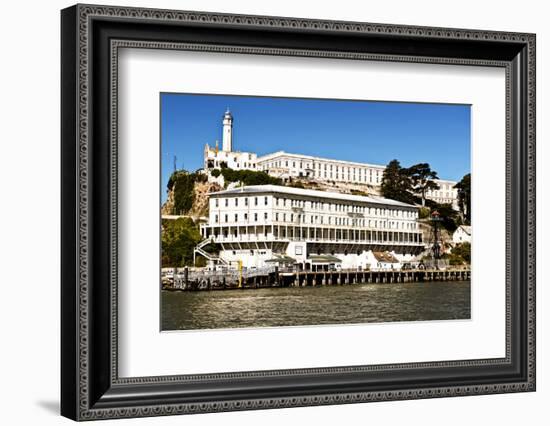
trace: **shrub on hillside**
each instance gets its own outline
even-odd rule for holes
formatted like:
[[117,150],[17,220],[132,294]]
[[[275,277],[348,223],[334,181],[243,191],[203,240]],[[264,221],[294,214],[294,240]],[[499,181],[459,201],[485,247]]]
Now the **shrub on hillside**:
[[245,185],[264,185],[268,184],[277,185],[283,185],[282,179],[276,178],[269,176],[266,172],[262,171],[244,170],[236,170],[228,168],[221,168],[221,174],[223,175],[225,182],[241,182]]
[[191,210],[193,203],[193,196],[194,186],[196,182],[206,182],[208,177],[204,174],[196,172],[190,173],[184,170],[181,170],[173,173],[170,177],[167,185],[168,189],[174,191],[174,209],[173,214],[184,214]]
[[471,261],[471,244],[467,242],[462,243],[458,244],[452,249],[452,254],[459,257],[465,261],[466,263],[470,263]]
[[430,215],[430,208],[426,207],[421,207],[419,210],[419,219],[425,219],[429,217]]

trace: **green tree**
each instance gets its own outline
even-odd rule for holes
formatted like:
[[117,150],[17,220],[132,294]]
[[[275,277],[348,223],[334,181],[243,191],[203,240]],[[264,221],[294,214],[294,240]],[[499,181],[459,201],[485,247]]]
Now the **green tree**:
[[458,191],[458,205],[463,219],[466,224],[470,224],[471,218],[471,176],[469,172],[454,186]]
[[198,225],[190,218],[185,217],[174,220],[162,219],[161,246],[161,262],[163,267],[172,267],[191,266],[193,263],[193,253],[194,247],[202,240]]
[[411,180],[406,169],[401,167],[400,163],[396,158],[388,163],[384,171],[381,183],[381,192],[384,197],[407,203],[413,203],[414,199],[410,191],[412,188]]
[[441,221],[441,226],[450,232],[454,232],[461,223],[459,215],[457,211],[453,209],[451,204],[438,204],[434,209],[438,211]]
[[426,207],[421,207],[419,210],[419,219],[425,219],[430,217],[430,208]]
[[462,259],[467,263],[469,264],[471,261],[471,245],[468,241],[463,243],[458,244],[452,249],[451,253],[456,256],[458,256]]
[[452,253],[448,256],[449,264],[453,266],[462,265],[464,264],[464,261],[462,257],[453,253]]
[[437,173],[433,171],[428,163],[420,163],[414,165],[407,169],[407,173],[412,183],[412,190],[416,193],[420,195],[422,202],[422,206],[424,207],[426,203],[426,192],[429,190],[434,190],[439,189],[439,185],[433,180],[438,178]]

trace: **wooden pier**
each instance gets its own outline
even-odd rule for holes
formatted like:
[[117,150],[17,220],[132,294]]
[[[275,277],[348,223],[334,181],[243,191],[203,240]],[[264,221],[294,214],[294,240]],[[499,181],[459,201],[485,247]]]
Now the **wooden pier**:
[[199,276],[191,277],[186,269],[183,274],[176,274],[171,286],[164,287],[170,290],[212,290],[254,288],[289,287],[296,287],[337,285],[373,284],[422,282],[439,281],[462,281],[469,280],[471,273],[469,269],[439,269],[391,270],[366,271],[356,270],[326,271],[280,271],[276,268],[271,272],[247,275],[211,273],[205,272]]

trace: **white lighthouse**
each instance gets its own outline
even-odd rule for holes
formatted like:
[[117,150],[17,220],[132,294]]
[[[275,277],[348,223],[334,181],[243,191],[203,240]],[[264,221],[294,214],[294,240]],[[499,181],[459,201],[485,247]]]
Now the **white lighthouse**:
[[[223,115],[222,124],[222,143],[221,150],[218,149],[218,144],[216,140],[215,148],[211,148],[208,144],[205,145],[204,156],[204,171],[226,168],[237,170],[255,170],[257,154],[250,152],[233,151],[232,139],[233,117],[228,108]],[[209,181],[223,184],[223,179],[220,181],[219,177],[209,174]]]
[[228,108],[223,117],[223,125],[222,146],[222,150],[226,152],[232,152],[232,135],[233,117]]

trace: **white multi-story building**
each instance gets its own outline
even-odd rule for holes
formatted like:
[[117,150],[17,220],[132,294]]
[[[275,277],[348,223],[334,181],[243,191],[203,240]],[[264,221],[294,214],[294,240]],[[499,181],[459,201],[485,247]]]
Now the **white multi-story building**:
[[458,190],[454,186],[458,183],[454,181],[444,180],[439,179],[439,180],[434,181],[439,185],[439,189],[426,191],[426,198],[434,201],[440,204],[451,204],[454,210],[458,210]]
[[336,264],[343,268],[376,268],[373,252],[389,252],[401,262],[410,261],[423,250],[422,234],[418,227],[418,209],[414,206],[392,200],[272,185],[257,185],[211,193],[209,201],[209,221],[201,226],[201,233],[205,239],[218,244],[220,248],[219,257],[223,263],[232,264],[239,262],[246,267],[261,267],[273,262],[294,263],[306,268],[330,264]]
[[[251,170],[264,171],[274,177],[282,178],[284,180],[297,179],[309,179],[313,181],[332,182],[340,184],[367,185],[376,188],[380,187],[382,180],[385,166],[310,156],[279,151],[258,157],[256,153],[233,151],[233,117],[228,109],[222,119],[222,149],[220,150],[217,141],[214,148],[206,144],[204,152],[204,171],[225,167],[238,170]],[[457,190],[453,187],[457,182],[439,179],[434,181],[439,185],[441,189],[428,191],[425,197],[437,202],[452,204],[453,208],[458,209]]]
[[302,155],[287,153],[283,151],[273,153],[257,158],[257,169],[265,171],[274,176],[280,177],[284,179],[293,178],[309,178],[321,181],[329,181],[379,186],[382,179],[385,166],[376,165]]

